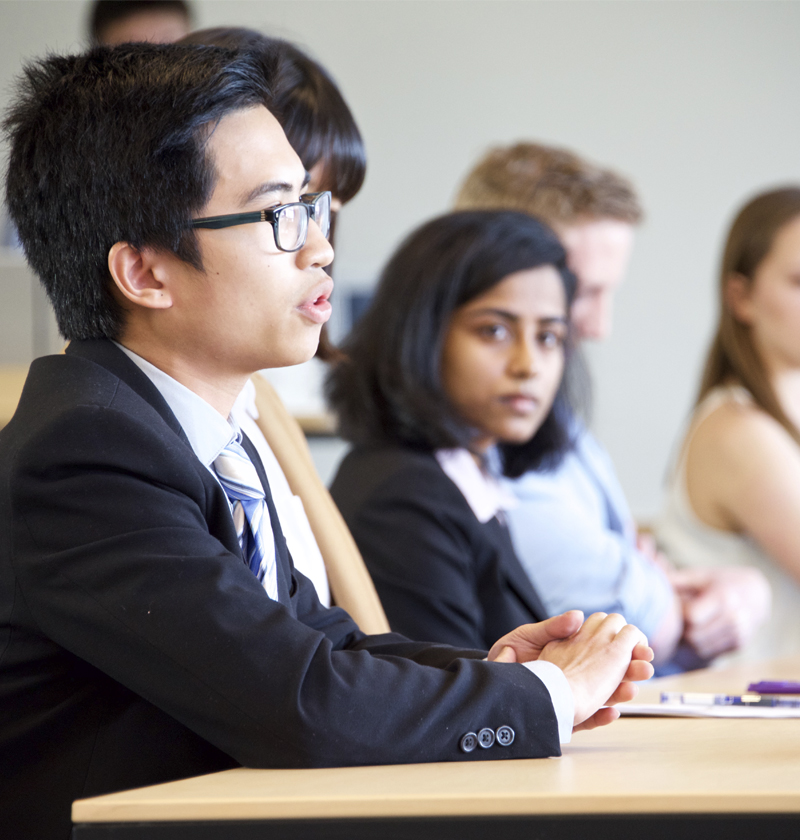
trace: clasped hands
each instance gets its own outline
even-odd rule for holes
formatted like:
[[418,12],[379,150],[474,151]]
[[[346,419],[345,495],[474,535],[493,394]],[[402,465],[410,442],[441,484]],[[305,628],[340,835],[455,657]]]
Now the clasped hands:
[[671,570],[669,576],[681,603],[684,623],[683,637],[703,659],[709,660],[721,654],[742,648],[753,636],[761,624],[769,617],[771,606],[771,591],[768,581],[758,569],[745,566],[677,569]]
[[620,715],[613,705],[633,699],[639,691],[634,682],[648,679],[653,675],[652,652],[643,633],[618,614],[595,613],[585,620],[582,611],[572,610],[539,623],[520,626],[496,642],[488,653],[489,661],[519,663],[537,660],[550,661],[562,670],[572,690],[575,710],[573,732],[613,723]]
[[721,566],[684,568],[676,569],[658,548],[651,534],[640,532],[637,537],[637,548],[664,571],[671,583],[678,599],[683,622],[683,640],[691,646],[701,659],[710,660],[724,653],[741,649],[753,636],[755,632],[769,617],[771,606],[771,588],[761,570],[746,566]]

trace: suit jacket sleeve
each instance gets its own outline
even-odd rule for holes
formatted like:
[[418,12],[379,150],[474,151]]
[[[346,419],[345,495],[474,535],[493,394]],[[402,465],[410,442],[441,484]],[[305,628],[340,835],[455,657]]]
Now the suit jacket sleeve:
[[[106,401],[74,407],[28,435],[12,454],[2,511],[13,524],[9,552],[18,586],[43,634],[187,726],[242,764],[254,767],[301,767],[559,755],[556,721],[545,686],[522,666],[480,662],[481,654],[410,642],[394,636],[365,637],[343,611],[322,609],[307,581],[299,575],[292,609],[270,600],[256,579],[218,537],[231,517],[223,496],[210,490],[204,467],[156,416],[143,416],[138,400],[122,386]],[[509,725],[517,732],[512,746],[464,753],[458,747],[464,732]]]

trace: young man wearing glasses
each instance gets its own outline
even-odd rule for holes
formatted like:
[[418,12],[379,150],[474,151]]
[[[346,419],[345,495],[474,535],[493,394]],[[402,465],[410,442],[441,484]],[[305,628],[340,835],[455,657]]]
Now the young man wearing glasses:
[[366,637],[342,610],[322,608],[308,580],[293,570],[262,467],[252,446],[227,419],[234,400],[254,370],[304,361],[312,355],[329,308],[328,196],[303,197],[307,175],[269,110],[263,73],[248,57],[216,49],[136,44],[76,57],[52,57],[31,66],[5,126],[12,142],[6,192],[29,260],[48,291],[69,346],[66,354],[34,361],[17,414],[0,435],[0,773],[4,781],[0,822],[11,837],[67,838],[70,805],[74,798],[237,766],[296,767],[533,757],[557,754],[573,725],[586,729],[615,719],[614,711],[600,706],[633,696],[632,680],[649,677],[651,652],[639,631],[617,616],[568,614],[516,630],[485,653],[410,642],[396,635]]

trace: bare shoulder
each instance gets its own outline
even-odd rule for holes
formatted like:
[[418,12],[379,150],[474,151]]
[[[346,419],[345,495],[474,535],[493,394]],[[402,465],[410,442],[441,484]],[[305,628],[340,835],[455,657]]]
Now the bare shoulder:
[[753,403],[730,400],[719,406],[700,422],[695,429],[689,445],[690,457],[705,455],[730,459],[735,463],[749,459],[754,450],[763,454],[763,450],[796,453],[798,446],[785,429],[772,417]]
[[786,430],[772,417],[752,403],[730,400],[720,405],[699,423],[691,436],[686,454],[686,474],[687,490],[692,507],[700,519],[710,526],[736,532],[742,528],[741,507],[755,497],[765,498],[786,482],[800,482],[800,449]]

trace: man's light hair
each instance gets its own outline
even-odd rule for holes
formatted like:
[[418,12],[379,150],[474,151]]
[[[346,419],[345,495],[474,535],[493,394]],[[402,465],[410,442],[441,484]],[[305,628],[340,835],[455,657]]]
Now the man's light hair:
[[617,173],[588,162],[569,150],[522,142],[511,146],[491,149],[469,173],[456,198],[455,209],[513,209],[536,216],[552,226],[568,225],[586,218],[610,218],[634,224],[640,223],[643,213],[638,197],[630,181]]

